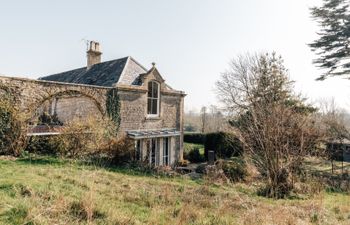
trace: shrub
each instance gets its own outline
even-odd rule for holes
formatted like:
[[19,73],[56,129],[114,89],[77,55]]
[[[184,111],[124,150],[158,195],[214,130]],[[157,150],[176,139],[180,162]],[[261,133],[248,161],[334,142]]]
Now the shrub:
[[215,156],[219,158],[229,158],[233,156],[238,156],[242,154],[243,150],[243,148],[240,141],[239,140],[234,134],[230,133],[220,132],[216,132],[218,133],[209,133],[206,135],[205,142],[205,158],[208,159],[208,152],[209,150],[213,150],[215,152]]
[[80,120],[74,120],[66,124],[65,125],[61,135],[57,135],[53,141],[60,144],[59,149],[61,155],[73,158],[79,158],[92,155],[99,154],[102,150],[106,148],[105,146],[109,144],[112,145],[111,141],[115,136],[115,127],[112,121],[108,120],[98,120],[92,116],[85,119],[84,121]]
[[61,155],[72,158],[77,158],[85,156],[89,154],[89,153],[93,153],[92,151],[97,149],[95,149],[91,148],[91,143],[92,135],[91,133],[87,133],[86,128],[85,126],[72,126],[65,128],[65,133],[55,137],[57,141],[61,143],[63,147],[59,149]]
[[240,157],[235,157],[230,160],[219,160],[216,162],[216,166],[224,171],[224,173],[228,179],[233,182],[243,181],[248,176],[248,172],[247,165],[244,159]]
[[133,140],[124,136],[123,137],[110,139],[105,145],[106,146],[102,147],[101,153],[105,153],[112,164],[122,164],[131,161],[135,159],[135,149]]
[[205,173],[206,169],[207,164],[206,166],[206,164],[201,164],[197,166],[195,170],[196,173],[200,173],[201,174]]
[[216,165],[207,165],[205,168],[205,177],[204,175],[205,180],[209,182],[210,183],[229,183],[230,181],[230,180],[226,175],[222,168],[221,168]]
[[25,145],[26,136],[24,130],[24,114],[20,113],[18,109],[14,107],[13,101],[10,95],[6,94],[1,94],[0,99],[0,154],[8,154],[12,155],[19,156]]
[[203,144],[205,142],[206,134],[200,133],[185,133],[184,136],[184,142],[198,144]]
[[245,153],[252,160],[259,171],[268,176],[262,177],[266,183],[268,196],[275,198],[286,195],[293,184],[290,178],[296,166],[298,167],[302,166],[305,157],[323,138],[320,129],[323,125],[318,126],[317,123],[319,115],[316,113],[317,109],[307,103],[305,98],[294,92],[293,81],[289,79],[288,71],[285,66],[282,57],[278,56],[274,53],[270,54],[266,53],[261,54],[240,56],[230,62],[230,67],[226,72],[222,74],[221,78],[216,84],[218,96],[230,114],[234,115],[230,123],[239,135],[241,140],[244,144]]
[[189,152],[184,155],[185,159],[189,160],[192,163],[199,163],[204,161],[204,157],[200,154],[199,148],[195,147],[196,148],[192,148]]
[[275,183],[270,182],[266,183],[263,187],[258,190],[258,195],[269,197],[280,198],[284,198],[290,195],[290,191],[291,192],[293,188],[293,184],[290,180],[290,176],[289,172],[285,169],[283,169],[279,171],[279,173],[276,178],[277,182]]
[[183,160],[181,160],[176,163],[176,166],[181,167],[187,167],[189,163],[189,161],[185,159]]
[[29,152],[49,154],[58,154],[65,157],[74,158],[80,158],[92,160],[96,163],[121,164],[135,159],[135,155],[134,146],[134,142],[130,139],[123,137],[118,138],[115,133],[116,127],[114,121],[108,119],[102,120],[98,120],[93,117],[87,117],[84,121],[76,119],[65,124],[60,135],[32,137],[26,150]]
[[62,144],[58,141],[57,137],[51,136],[34,136],[30,138],[25,150],[31,153],[42,154],[56,155],[63,151],[60,149],[62,148]]
[[[291,193],[294,188],[294,184],[292,181],[292,173],[285,168],[281,168],[283,169],[278,170],[275,176],[273,181],[269,181],[264,184],[258,191],[257,193],[262,196],[269,197],[277,198],[277,199],[289,197]],[[261,175],[265,176],[264,174]]]

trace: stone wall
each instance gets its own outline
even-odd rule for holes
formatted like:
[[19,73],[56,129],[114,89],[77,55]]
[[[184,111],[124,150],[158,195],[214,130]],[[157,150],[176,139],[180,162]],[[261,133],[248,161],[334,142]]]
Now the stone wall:
[[[160,110],[159,117],[147,117],[147,90],[143,89],[125,90],[118,90],[121,106],[120,116],[121,114],[121,121],[120,132],[122,133],[127,130],[140,130],[151,129],[174,128],[182,132],[183,130],[183,125],[184,95],[176,93],[170,93],[166,91],[161,91],[160,98]],[[176,150],[171,152],[171,162],[173,163],[183,157],[183,132],[180,136],[172,137],[171,142],[172,149]],[[146,142],[142,143],[143,152],[146,148]],[[162,157],[162,139],[161,141],[160,156],[157,157]]]
[[[106,115],[106,93],[111,89],[97,86],[73,84],[47,81],[42,81],[20,78],[0,77],[0,87],[5,86],[9,88],[11,93],[15,96],[16,101],[23,111],[34,115],[35,111],[46,105],[47,108],[54,106],[59,114],[67,114],[67,119],[73,117],[73,113],[80,117],[87,116],[88,113]],[[160,101],[160,113],[159,117],[147,117],[147,90],[142,88],[132,88],[128,89],[122,88],[118,89],[118,94],[120,99],[121,107],[120,113],[121,117],[121,131],[129,130],[150,129],[173,128],[180,130],[182,129],[183,96],[171,93],[161,92]],[[58,98],[58,101],[53,101]],[[51,106],[48,106],[48,101]]]
[[132,91],[118,91],[119,95],[121,104],[121,129],[124,130],[152,129],[171,128],[181,129],[181,106],[182,98],[178,96],[166,95],[161,93],[160,102],[160,117],[147,117],[147,93],[144,91],[130,92]]
[[0,88],[5,87],[14,97],[16,102],[20,109],[30,117],[35,116],[36,112],[46,104],[54,99],[60,99],[57,103],[59,108],[56,109],[64,114],[68,112],[68,106],[72,109],[70,113],[74,110],[77,115],[83,116],[87,112],[86,107],[91,109],[94,108],[95,112],[103,116],[106,114],[106,107],[105,103],[106,99],[106,94],[109,89],[101,87],[84,85],[61,83],[58,82],[42,81],[20,78],[0,77]]
[[52,98],[47,100],[37,109],[34,120],[44,113],[51,115],[57,115],[59,121],[65,124],[70,121],[77,120],[86,120],[87,117],[93,117],[99,120],[103,118],[103,115],[97,107],[93,99],[90,98],[78,93],[74,94],[65,94],[58,96]]

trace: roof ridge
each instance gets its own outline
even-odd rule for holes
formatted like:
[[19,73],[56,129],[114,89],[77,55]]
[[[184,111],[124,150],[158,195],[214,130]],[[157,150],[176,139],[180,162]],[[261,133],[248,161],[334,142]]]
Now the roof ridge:
[[117,82],[113,84],[113,86],[117,84],[121,79],[122,81],[122,78],[124,75],[127,67],[129,63],[131,57],[129,56],[127,56],[127,60],[121,73],[117,81],[115,81]]
[[131,56],[128,57],[132,60],[137,64],[143,69],[147,72],[148,70],[140,63]]

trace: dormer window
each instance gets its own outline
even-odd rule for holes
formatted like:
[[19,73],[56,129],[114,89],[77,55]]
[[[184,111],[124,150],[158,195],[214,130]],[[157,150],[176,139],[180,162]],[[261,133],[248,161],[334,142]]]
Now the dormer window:
[[159,83],[158,83],[154,81],[150,81],[148,84],[148,104],[147,109],[148,115],[155,116],[159,115],[159,99],[160,89],[159,91],[160,86]]

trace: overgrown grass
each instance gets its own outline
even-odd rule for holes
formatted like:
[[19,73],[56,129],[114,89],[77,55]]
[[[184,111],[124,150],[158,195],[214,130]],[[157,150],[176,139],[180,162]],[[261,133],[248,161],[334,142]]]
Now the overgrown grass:
[[[308,158],[307,158],[305,163],[307,169],[316,171],[321,172],[323,172],[331,174],[332,170],[332,165],[331,161],[327,160],[324,160],[320,158],[314,157],[310,157]],[[350,172],[350,164],[349,162],[333,161],[333,170],[334,174],[338,174],[342,172],[342,168],[343,170],[343,172],[348,171]]]
[[202,181],[195,181],[179,177],[171,178],[155,176],[121,168],[103,168],[78,162],[46,157],[39,158],[29,158],[13,160],[7,159],[0,160],[0,224],[350,224],[350,197],[345,194],[324,192],[306,199],[296,199],[274,200],[256,196],[257,183],[240,183],[232,185],[219,186]]

